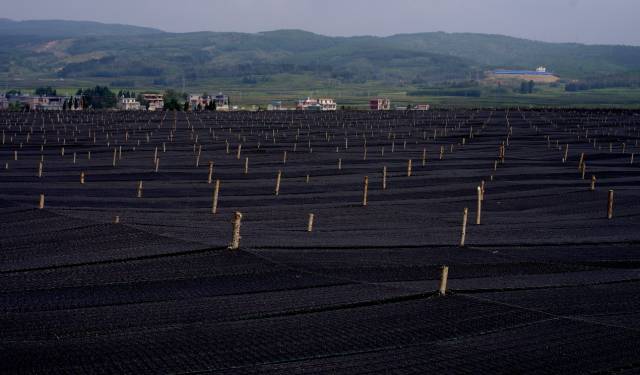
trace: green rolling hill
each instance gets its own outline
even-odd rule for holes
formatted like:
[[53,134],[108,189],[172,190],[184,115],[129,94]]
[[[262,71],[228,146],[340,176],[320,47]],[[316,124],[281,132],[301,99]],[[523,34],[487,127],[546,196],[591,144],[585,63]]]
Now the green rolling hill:
[[286,83],[300,87],[314,83],[318,86],[343,87],[370,85],[393,88],[438,86],[445,82],[463,81],[481,78],[485,71],[496,68],[534,68],[543,64],[566,81],[623,77],[637,80],[640,75],[640,47],[627,46],[548,43],[497,35],[437,32],[395,35],[387,37],[360,36],[356,37],[330,37],[299,30],[279,30],[252,34],[217,32],[172,33],[154,29],[132,26],[70,21],[15,21],[0,19],[0,79],[8,87],[17,82],[57,81],[86,83],[100,82],[122,87],[179,87],[183,83],[189,87],[204,87],[208,81],[251,87],[286,87]]

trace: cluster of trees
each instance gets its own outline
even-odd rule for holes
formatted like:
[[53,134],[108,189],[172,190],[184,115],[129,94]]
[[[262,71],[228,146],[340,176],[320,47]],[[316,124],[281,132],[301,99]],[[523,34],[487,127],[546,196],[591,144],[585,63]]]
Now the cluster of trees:
[[57,90],[49,86],[46,87],[42,87],[36,88],[35,93],[36,96],[57,96]]
[[85,108],[85,104],[83,98],[78,99],[77,97],[73,97],[73,98],[66,99],[63,103],[63,110],[69,110],[76,109],[74,110]]
[[[203,110],[212,111],[216,111],[216,104],[215,100],[212,99],[203,109],[199,103],[197,109],[198,111]],[[209,97],[209,94],[206,92],[201,96],[205,97]]]
[[27,108],[23,108],[23,106],[18,102],[14,102],[16,103],[9,103],[8,108],[9,111],[15,111],[30,110]]
[[172,110],[179,111],[183,109],[188,110],[189,103],[187,99],[188,95],[185,93],[180,93],[172,89],[166,90],[163,96],[164,102],[164,110]]
[[107,86],[96,86],[93,88],[79,89],[76,94],[78,96],[82,96],[84,104],[83,108],[103,109],[112,108],[116,106],[117,102],[117,98],[115,93],[110,90]]
[[[167,110],[184,111],[188,111],[192,109],[189,100],[189,95],[186,93],[180,93],[175,90],[170,89],[165,92],[163,96],[164,102],[164,109]],[[203,110],[216,111],[216,105],[214,100],[212,100],[204,107],[200,104],[198,104],[196,110]],[[205,97],[209,96],[206,92],[201,96]]]
[[572,92],[596,89],[613,88],[623,88],[640,87],[640,77],[613,77],[615,78],[595,79],[571,82],[565,85],[565,91]]
[[520,91],[518,91],[522,94],[529,94],[533,93],[535,85],[534,81],[530,80],[531,81],[523,81],[521,82]]
[[5,93],[5,97],[8,99],[12,96],[18,96],[22,94],[20,90],[17,90],[14,89],[10,90]]
[[135,92],[134,91],[124,90],[119,90],[117,96],[119,98],[123,97],[128,98],[135,98],[137,97]]
[[205,110],[208,111],[216,111],[216,105],[215,100],[211,100],[208,104],[203,107],[201,104],[198,104],[196,110],[199,111]]

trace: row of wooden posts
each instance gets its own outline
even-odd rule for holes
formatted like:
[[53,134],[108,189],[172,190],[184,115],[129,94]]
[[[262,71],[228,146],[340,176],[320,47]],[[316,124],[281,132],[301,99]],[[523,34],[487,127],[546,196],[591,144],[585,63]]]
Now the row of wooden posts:
[[[240,242],[240,228],[242,216],[241,212],[236,212],[233,222],[233,238],[229,248],[238,250]],[[482,202],[484,201],[485,187],[484,180],[477,187],[476,225],[481,225],[482,209]],[[465,246],[467,224],[468,218],[468,209],[466,206],[463,211],[463,216],[460,243],[461,247]],[[214,187],[212,208],[211,213],[216,214],[218,210],[218,202],[220,187],[220,180],[216,179]],[[609,190],[607,202],[607,219],[613,219],[614,190]],[[368,193],[369,177],[365,175],[364,181],[362,206],[368,206]],[[312,233],[315,216],[312,212],[308,217],[307,231]],[[137,198],[143,197],[143,182],[139,180],[137,190]],[[45,205],[45,195],[44,193],[39,196],[39,209],[44,209]],[[279,194],[281,171],[278,171],[276,183],[276,195]],[[386,186],[386,166],[383,173],[383,186]],[[84,171],[81,174],[81,183],[84,184]],[[116,216],[115,222],[119,223],[119,216]],[[592,181],[592,191],[594,185],[595,177]]]
[[[241,236],[240,233],[241,223],[243,216],[241,212],[235,212],[234,217],[232,221],[232,240],[228,247],[231,250],[235,250],[239,249]],[[446,295],[448,276],[449,267],[444,265],[441,269],[441,274],[439,287],[438,291],[439,295],[443,296]],[[313,222],[314,218],[314,214],[309,214],[308,228],[308,232],[312,231]],[[466,220],[467,208],[465,208],[465,213],[463,227],[463,236],[461,242],[461,246],[465,245],[464,244],[464,236],[466,225]]]
[[[233,221],[233,237],[229,249],[238,249],[240,245],[240,228],[242,216],[241,212],[236,212]],[[477,186],[476,226],[481,224],[482,204],[484,197],[485,185],[483,180],[481,185]],[[212,213],[216,215],[217,211],[220,184],[220,180],[216,179],[213,195]],[[466,231],[468,216],[468,208],[464,208],[460,245],[465,247]],[[613,219],[613,201],[614,191],[609,189],[607,205],[607,219]],[[368,206],[368,193],[369,177],[365,176],[364,181],[362,206]],[[580,157],[578,168],[584,180],[586,168],[586,163],[584,159],[584,152]],[[278,170],[276,178],[275,195],[279,195],[282,175],[282,171]],[[503,142],[499,150],[498,160],[504,164],[505,152],[505,143]],[[383,166],[383,172],[382,185],[383,189],[387,189],[387,167]],[[121,158],[121,146],[119,150],[114,147],[113,160],[114,167],[117,160]],[[159,164],[158,150],[156,146],[154,154],[154,162],[155,172],[158,172]],[[308,221],[307,232],[313,231],[314,214],[310,213]],[[209,162],[208,184],[212,184],[213,174],[213,162]],[[143,197],[143,182],[138,181],[137,198]],[[410,158],[407,163],[407,177],[412,176],[412,161]],[[595,190],[596,177],[592,174],[590,190]],[[40,194],[39,209],[44,209],[44,194]],[[566,162],[568,155],[568,143],[565,148],[562,162]],[[38,177],[42,176],[43,164],[41,160],[38,167]],[[238,145],[236,158],[240,159],[242,145]],[[248,174],[248,156],[244,164],[244,173]],[[426,148],[422,156],[422,165],[426,165]],[[81,184],[84,184],[85,178],[84,172],[81,172],[80,179]],[[342,159],[338,159],[338,170],[342,169]],[[283,155],[283,164],[287,161],[286,150]],[[440,159],[442,159],[444,147],[440,149]],[[200,149],[198,152],[198,160],[195,165],[199,164]],[[14,151],[14,159],[17,160],[17,151]],[[497,167],[497,160],[494,164],[494,171]],[[119,217],[116,217],[115,223],[119,222]],[[510,144],[507,137],[506,145]],[[309,182],[308,174],[305,181]],[[633,163],[633,153],[630,161]],[[64,156],[64,147],[61,152]]]

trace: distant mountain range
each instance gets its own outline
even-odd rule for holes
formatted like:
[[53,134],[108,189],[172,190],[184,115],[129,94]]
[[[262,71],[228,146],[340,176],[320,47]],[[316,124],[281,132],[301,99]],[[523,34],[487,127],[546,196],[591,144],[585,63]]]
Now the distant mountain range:
[[319,79],[329,79],[344,83],[378,81],[394,84],[410,83],[422,84],[479,78],[487,70],[497,68],[535,68],[542,64],[564,79],[581,79],[620,75],[626,76],[640,74],[640,47],[540,42],[498,35],[435,32],[397,35],[386,37],[361,36],[353,37],[330,37],[298,30],[281,30],[251,34],[223,32],[170,33],[155,29],[134,26],[72,21],[14,21],[0,18],[0,74],[11,77],[58,77],[90,80],[94,78],[128,79],[137,82],[169,85],[183,79],[193,81],[215,78],[231,79],[250,84],[263,81],[280,74],[304,75]]
[[143,35],[163,33],[161,30],[150,28],[117,24],[106,24],[97,22],[85,21],[43,20],[36,20],[16,21],[4,18],[0,18],[0,35],[22,35],[41,36],[53,38],[75,38],[89,36],[112,36],[136,34],[137,35]]

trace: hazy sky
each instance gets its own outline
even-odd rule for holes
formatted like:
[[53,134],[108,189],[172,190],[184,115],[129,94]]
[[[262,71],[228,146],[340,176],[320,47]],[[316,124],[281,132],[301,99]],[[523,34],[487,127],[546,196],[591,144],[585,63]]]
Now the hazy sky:
[[495,33],[548,41],[640,45],[640,0],[540,0],[536,1],[514,0],[181,0],[67,0],[63,1],[39,0],[20,1],[0,0],[3,17],[21,20],[28,19],[57,19],[90,20],[111,23],[122,23],[154,27],[175,32],[208,30],[254,32],[288,28],[302,29],[328,35],[346,36],[355,35],[382,35],[434,31]]

